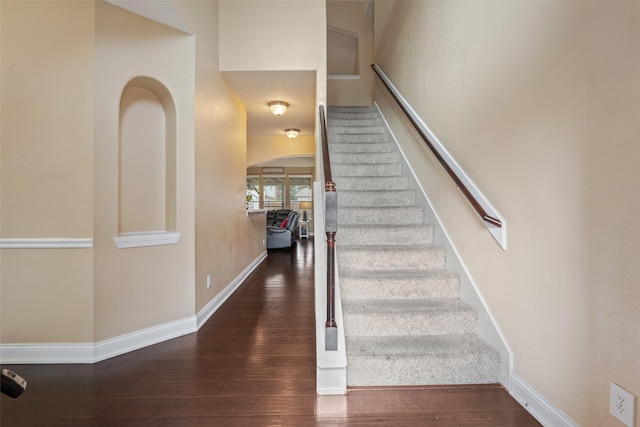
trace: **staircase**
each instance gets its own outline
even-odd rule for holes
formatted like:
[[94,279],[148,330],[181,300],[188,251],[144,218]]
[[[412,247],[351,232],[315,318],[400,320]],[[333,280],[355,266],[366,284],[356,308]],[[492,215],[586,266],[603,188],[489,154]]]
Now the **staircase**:
[[460,278],[447,270],[446,249],[434,245],[434,226],[425,222],[425,207],[419,204],[401,159],[377,111],[370,107],[330,107],[328,114],[328,135],[333,177],[338,190],[338,230],[336,242],[347,353],[347,386],[377,386],[497,383],[500,370],[500,355],[476,336],[477,312],[459,299]]

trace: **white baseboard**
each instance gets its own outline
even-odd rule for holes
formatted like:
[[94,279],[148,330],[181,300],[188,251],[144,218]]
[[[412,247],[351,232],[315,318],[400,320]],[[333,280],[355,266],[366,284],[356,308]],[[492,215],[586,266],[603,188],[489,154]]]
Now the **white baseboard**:
[[545,427],[576,427],[579,425],[552,405],[546,398],[540,394],[515,373],[512,373],[510,394],[532,415]]
[[114,338],[96,343],[87,343],[69,344],[65,343],[41,344],[0,344],[0,360],[5,364],[57,364],[80,363],[93,363],[123,354],[196,331],[195,315],[190,317],[137,331]]
[[2,364],[24,364],[77,363],[93,363],[94,353],[94,345],[90,343],[79,343],[77,344],[4,344],[0,345],[0,360]]
[[0,344],[0,361],[4,364],[49,364],[94,363],[197,331],[220,307],[244,281],[248,276],[267,256],[267,251],[264,251],[219,294],[196,315],[126,334],[107,340],[95,343],[63,343],[41,344]]
[[137,331],[114,338],[96,343],[94,347],[94,358],[93,362],[97,362],[165,341],[197,331],[195,315],[190,317]]
[[197,315],[197,330],[206,323],[206,322],[238,288],[251,273],[267,257],[268,253],[264,251],[228,285],[201,310]]

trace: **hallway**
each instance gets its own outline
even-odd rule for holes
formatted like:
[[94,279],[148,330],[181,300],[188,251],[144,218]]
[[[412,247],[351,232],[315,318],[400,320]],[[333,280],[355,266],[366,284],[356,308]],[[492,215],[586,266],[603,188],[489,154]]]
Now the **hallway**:
[[403,388],[381,390],[355,389],[347,396],[315,396],[315,346],[313,308],[313,240],[302,240],[290,251],[283,250],[271,251],[267,258],[198,332],[91,365],[23,365],[10,367],[28,380],[28,389],[16,400],[2,394],[0,420],[2,427],[27,426],[119,426],[339,426],[348,425],[371,426],[513,426],[523,427],[540,425],[499,386]]

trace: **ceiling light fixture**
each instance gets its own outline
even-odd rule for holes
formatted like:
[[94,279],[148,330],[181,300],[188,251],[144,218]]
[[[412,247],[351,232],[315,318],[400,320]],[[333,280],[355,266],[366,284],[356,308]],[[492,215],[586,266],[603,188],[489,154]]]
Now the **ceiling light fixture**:
[[268,103],[269,106],[271,111],[274,115],[279,116],[283,115],[286,111],[289,104],[283,101],[273,101]]
[[300,129],[290,128],[285,130],[286,135],[291,139],[296,139],[300,131]]

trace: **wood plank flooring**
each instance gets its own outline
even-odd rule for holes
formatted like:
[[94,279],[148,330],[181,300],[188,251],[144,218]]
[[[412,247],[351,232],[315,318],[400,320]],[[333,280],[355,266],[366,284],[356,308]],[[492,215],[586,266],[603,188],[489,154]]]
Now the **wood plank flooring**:
[[0,402],[0,423],[3,427],[148,426],[436,426],[442,427],[479,426],[513,426],[524,427],[540,425],[499,386],[426,387],[422,388],[354,389],[346,396],[315,396],[315,350],[313,296],[313,241],[304,239],[292,250],[271,251],[268,257],[198,332],[91,365],[7,365],[28,380],[28,389],[16,400],[2,394]]

